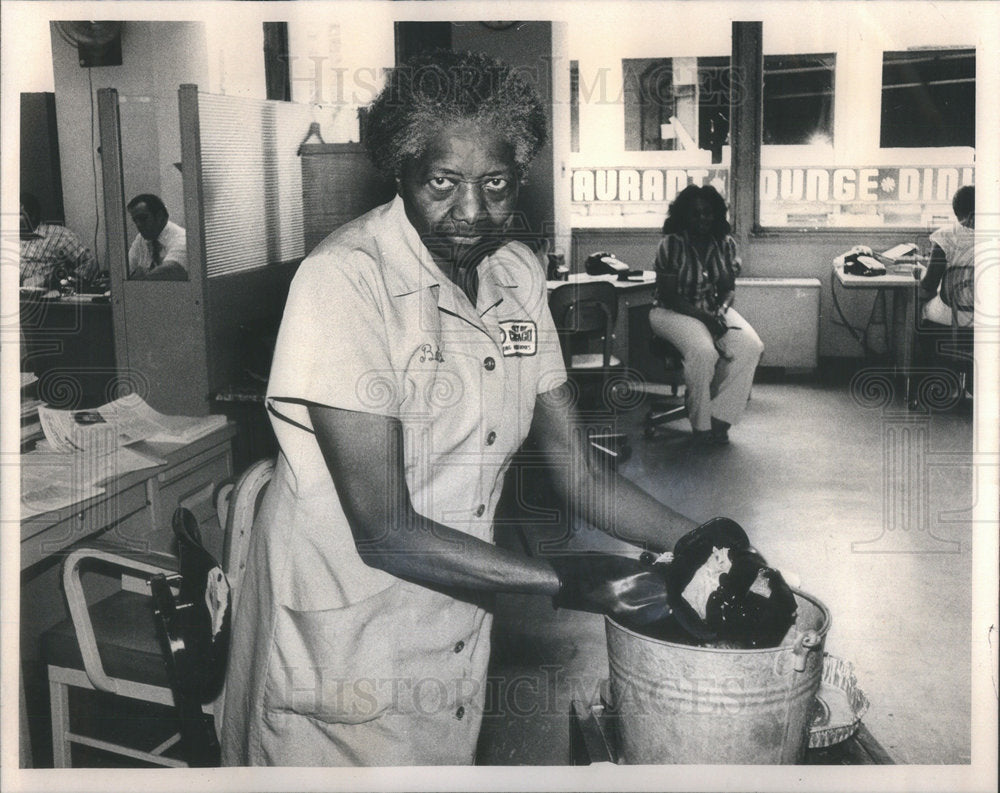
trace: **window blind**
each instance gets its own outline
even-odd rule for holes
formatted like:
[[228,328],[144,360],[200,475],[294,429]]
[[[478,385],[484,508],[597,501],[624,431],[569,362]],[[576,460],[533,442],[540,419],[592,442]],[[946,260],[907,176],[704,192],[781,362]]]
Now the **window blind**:
[[304,253],[301,167],[297,152],[313,121],[322,123],[324,111],[317,106],[199,93],[199,115],[206,265],[209,278],[253,269],[302,257]]

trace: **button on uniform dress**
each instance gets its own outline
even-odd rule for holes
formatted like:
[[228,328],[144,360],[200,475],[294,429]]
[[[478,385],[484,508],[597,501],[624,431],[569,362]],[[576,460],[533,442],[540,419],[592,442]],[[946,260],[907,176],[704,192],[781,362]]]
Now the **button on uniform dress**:
[[[480,263],[477,307],[434,264],[398,198],[335,232],[302,263],[290,289],[268,388],[268,404],[280,450],[275,473],[257,518],[233,634],[222,733],[224,763],[231,765],[407,765],[472,763],[482,715],[491,623],[487,597],[444,591],[397,578],[363,563],[310,424],[307,403],[397,417],[404,431],[406,480],[416,512],[482,540],[493,541],[492,520],[509,462],[530,428],[536,396],[566,381],[558,339],[548,311],[544,272],[526,246],[510,242]],[[382,478],[373,470],[373,487]]]

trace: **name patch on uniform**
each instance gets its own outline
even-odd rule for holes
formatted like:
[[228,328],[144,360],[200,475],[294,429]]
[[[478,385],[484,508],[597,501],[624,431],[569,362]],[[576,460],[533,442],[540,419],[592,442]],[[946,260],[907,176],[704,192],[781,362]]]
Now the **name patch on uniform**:
[[535,356],[537,347],[537,330],[535,322],[530,320],[507,320],[499,323],[503,336],[501,344],[503,357],[518,356]]

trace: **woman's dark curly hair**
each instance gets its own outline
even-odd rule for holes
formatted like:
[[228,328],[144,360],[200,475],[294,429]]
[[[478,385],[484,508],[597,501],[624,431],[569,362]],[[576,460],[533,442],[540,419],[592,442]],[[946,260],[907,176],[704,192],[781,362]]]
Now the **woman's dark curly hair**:
[[700,198],[706,201],[712,209],[714,217],[711,233],[714,238],[721,239],[731,233],[731,226],[727,219],[727,206],[725,201],[716,189],[710,185],[699,186],[692,184],[682,190],[668,208],[668,214],[662,228],[662,234],[682,233],[688,229],[688,219],[692,212],[695,201]]
[[473,122],[503,134],[512,149],[519,178],[523,176],[529,164],[547,139],[547,127],[544,109],[532,85],[509,66],[484,54],[436,50],[417,56],[390,72],[386,86],[369,106],[363,137],[370,159],[379,170],[392,177],[399,177],[405,163],[422,156],[432,135],[444,126],[459,122]]

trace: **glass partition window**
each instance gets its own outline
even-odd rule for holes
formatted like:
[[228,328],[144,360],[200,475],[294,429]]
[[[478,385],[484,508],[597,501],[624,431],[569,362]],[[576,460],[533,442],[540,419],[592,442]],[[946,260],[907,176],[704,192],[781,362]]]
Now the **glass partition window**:
[[713,162],[720,162],[722,149],[729,130],[730,73],[728,57],[687,57],[683,58],[643,58],[622,60],[626,151],[681,151],[708,150],[714,153]]
[[962,146],[975,147],[975,52],[971,49],[883,52],[882,77],[880,146],[884,148],[916,148]]

